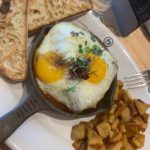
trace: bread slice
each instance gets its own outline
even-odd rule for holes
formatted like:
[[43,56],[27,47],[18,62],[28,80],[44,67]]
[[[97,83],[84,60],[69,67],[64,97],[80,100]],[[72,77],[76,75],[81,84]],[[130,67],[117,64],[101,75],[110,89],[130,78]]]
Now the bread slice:
[[29,31],[32,31],[39,28],[44,25],[49,23],[50,17],[49,13],[46,6],[46,0],[29,0],[28,3],[28,13],[29,11],[28,20],[28,27]]
[[29,31],[31,32],[36,30],[44,25],[53,23],[65,18],[76,15],[80,13],[82,13],[92,9],[92,4],[91,0],[39,0],[41,1],[35,0],[29,0],[29,6],[28,4],[29,10],[29,15],[28,19]]
[[[6,13],[2,13],[2,11],[0,11],[0,74],[12,80],[16,81],[20,81],[25,79],[27,70],[27,32],[27,0],[11,0],[10,3],[10,7]],[[0,0],[0,6],[2,6],[2,0]]]

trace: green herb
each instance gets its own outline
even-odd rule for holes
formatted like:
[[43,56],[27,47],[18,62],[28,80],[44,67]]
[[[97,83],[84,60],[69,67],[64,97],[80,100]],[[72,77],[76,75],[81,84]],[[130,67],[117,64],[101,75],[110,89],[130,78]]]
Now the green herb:
[[101,55],[103,51],[101,50],[99,46],[95,45],[94,44],[92,48],[93,50],[93,54],[97,55]]
[[91,47],[85,47],[84,50],[85,53],[92,53],[92,49],[89,48]]
[[80,57],[82,58],[77,58],[75,63],[79,64],[81,68],[82,67],[86,67],[86,69],[89,65],[89,59],[88,58]]
[[79,48],[79,53],[83,53],[83,49],[81,48]]
[[87,46],[83,47],[80,43],[79,46],[79,53],[91,53],[97,55],[101,55],[103,51],[100,49],[100,47],[94,44],[92,47],[93,48],[91,48]]
[[79,34],[84,35],[85,35],[83,32],[79,32]]
[[72,30],[71,35],[76,37],[79,36],[79,33],[73,31]]
[[90,64],[90,59],[85,57],[77,57],[79,58],[75,58],[71,60],[70,65],[71,63],[69,71],[71,79],[83,79],[85,80],[89,78]]
[[78,47],[79,47],[79,53],[90,53],[91,52],[90,48],[86,46],[86,47],[83,48],[83,47],[80,43]]
[[64,90],[67,92],[71,92],[71,93],[75,92],[75,90],[76,86],[71,86],[69,87],[68,87]]
[[92,34],[91,33],[91,38],[93,42],[96,42],[96,37]]
[[80,82],[80,80],[78,83],[72,86],[70,86],[66,88],[65,87],[65,91],[69,93],[70,92],[71,93],[75,92],[76,88]]
[[85,46],[87,46],[87,41],[85,41]]
[[79,53],[83,53],[83,49],[82,46],[83,48],[82,44],[80,44],[78,45],[79,49]]
[[78,34],[82,35],[86,35],[82,32],[78,32],[72,31],[71,34],[72,36],[76,36],[76,37],[80,35]]
[[78,47],[81,48],[82,48],[82,44],[79,44]]

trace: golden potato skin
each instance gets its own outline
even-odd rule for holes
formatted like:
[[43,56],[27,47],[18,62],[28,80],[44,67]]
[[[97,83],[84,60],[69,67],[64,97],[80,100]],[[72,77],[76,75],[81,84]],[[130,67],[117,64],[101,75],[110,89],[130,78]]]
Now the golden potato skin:
[[131,97],[125,89],[123,89],[123,83],[122,81],[118,81],[116,92],[115,91],[114,103],[112,107],[109,111],[105,113],[99,114],[93,119],[88,122],[81,122],[77,125],[75,125],[72,129],[71,138],[76,141],[73,144],[76,150],[136,150],[143,147],[144,146],[145,136],[143,133],[146,130],[148,122],[149,114],[146,113],[146,111],[150,106],[149,104],[145,104],[144,102],[139,99],[132,99]]

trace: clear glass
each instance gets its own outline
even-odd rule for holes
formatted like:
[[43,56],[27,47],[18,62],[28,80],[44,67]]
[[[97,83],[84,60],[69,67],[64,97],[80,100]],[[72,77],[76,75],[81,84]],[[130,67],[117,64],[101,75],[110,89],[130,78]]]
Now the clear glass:
[[116,0],[92,0],[93,4],[94,10],[95,11],[100,14],[104,13],[110,6],[111,8],[112,3]]

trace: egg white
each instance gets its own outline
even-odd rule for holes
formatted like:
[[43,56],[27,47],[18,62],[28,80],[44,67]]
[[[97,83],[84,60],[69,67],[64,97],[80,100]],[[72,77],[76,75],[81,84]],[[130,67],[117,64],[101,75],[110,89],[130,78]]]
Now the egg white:
[[[100,47],[103,51],[102,55],[100,57],[104,60],[107,65],[107,69],[106,74],[104,78],[100,83],[94,84],[85,80],[81,80],[79,84],[79,80],[72,80],[68,79],[67,74],[67,72],[64,76],[64,77],[56,82],[52,83],[45,83],[37,79],[37,81],[41,89],[45,92],[49,94],[60,102],[64,104],[69,108],[75,111],[81,111],[88,108],[95,108],[98,102],[102,99],[109,88],[113,80],[116,75],[118,67],[116,61],[108,51],[104,50],[104,49],[96,39],[95,43],[91,38],[91,34],[88,32],[70,23],[63,22],[54,26],[45,37],[44,39],[37,50],[37,54],[41,55],[47,52],[54,51],[64,55],[65,58],[73,57],[77,57],[79,55],[78,48],[79,44],[80,44],[84,45],[86,40],[87,42],[87,46],[92,47],[92,45],[96,45]],[[74,92],[67,92],[65,91],[66,87],[67,87],[78,84]],[[77,37],[72,36],[71,33],[72,31],[77,32],[81,32],[85,34],[83,36],[82,34]]]

